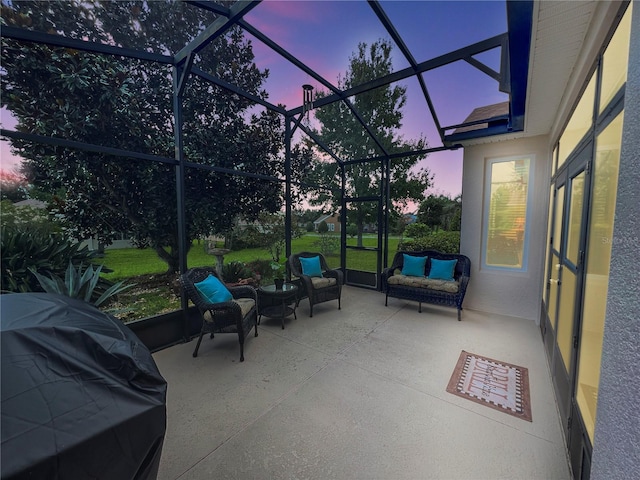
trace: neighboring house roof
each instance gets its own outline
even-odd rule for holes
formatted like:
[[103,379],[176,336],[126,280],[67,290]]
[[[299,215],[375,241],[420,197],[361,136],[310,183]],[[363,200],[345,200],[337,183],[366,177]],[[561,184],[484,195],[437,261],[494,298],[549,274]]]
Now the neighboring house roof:
[[324,214],[317,218],[313,223],[316,224],[318,224],[322,222],[322,221],[326,221],[331,219],[336,215],[332,214]]
[[457,128],[453,133],[456,134],[475,130],[486,129],[498,122],[503,123],[508,116],[509,112],[509,101],[498,103],[481,107],[474,109],[464,121],[463,123],[480,122],[478,121],[486,120],[486,122]]
[[14,203],[14,206],[19,207],[24,207],[24,206],[28,207],[45,209],[47,207],[47,203],[39,200],[33,199],[27,199]]

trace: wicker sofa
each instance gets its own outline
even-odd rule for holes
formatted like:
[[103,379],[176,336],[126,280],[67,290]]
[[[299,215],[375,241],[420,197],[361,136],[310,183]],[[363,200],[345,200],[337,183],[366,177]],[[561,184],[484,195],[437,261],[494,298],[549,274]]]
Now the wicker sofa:
[[[456,307],[458,311],[458,320],[460,321],[463,302],[470,276],[470,259],[462,254],[447,254],[432,250],[413,252],[396,252],[392,265],[383,271],[381,281],[383,291],[386,295],[385,300],[385,306],[387,306],[388,298],[392,297],[419,302],[419,312],[421,312],[422,303],[428,303],[447,306]],[[454,281],[434,280],[427,278],[431,268],[431,259],[446,260],[457,260],[454,272]],[[401,275],[404,261],[403,254],[428,257],[425,267],[425,278]]]

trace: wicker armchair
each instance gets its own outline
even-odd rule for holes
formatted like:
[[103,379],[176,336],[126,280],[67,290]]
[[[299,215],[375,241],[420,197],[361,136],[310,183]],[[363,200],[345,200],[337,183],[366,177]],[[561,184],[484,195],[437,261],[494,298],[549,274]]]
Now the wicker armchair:
[[257,295],[255,289],[249,286],[228,287],[233,297],[233,301],[217,303],[211,303],[199,293],[194,284],[206,279],[210,274],[219,278],[213,267],[197,267],[189,270],[180,276],[180,282],[189,299],[197,306],[202,318],[202,328],[192,357],[197,357],[202,338],[205,333],[210,333],[210,338],[214,338],[214,333],[237,333],[240,345],[240,362],[244,361],[244,341],[253,326],[255,330],[255,336],[258,337],[257,324]]
[[[287,267],[290,274],[291,275],[299,278],[301,293],[298,299],[298,304],[301,299],[306,297],[309,299],[310,317],[313,317],[313,305],[332,300],[338,300],[338,308],[341,308],[340,300],[343,281],[343,271],[336,269],[329,269],[327,262],[322,254],[310,252],[301,252],[290,256],[287,261]],[[311,277],[302,273],[300,257],[314,257],[319,256],[322,273],[323,277]]]

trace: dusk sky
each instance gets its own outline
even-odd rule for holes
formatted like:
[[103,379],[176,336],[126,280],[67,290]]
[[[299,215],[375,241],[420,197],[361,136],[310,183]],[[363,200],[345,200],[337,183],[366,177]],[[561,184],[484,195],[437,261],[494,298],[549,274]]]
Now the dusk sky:
[[[279,1],[265,0],[244,17],[247,22],[269,37],[334,85],[338,83],[337,78],[347,70],[349,58],[356,49],[359,42],[371,43],[381,38],[390,38],[365,0],[349,1]],[[507,31],[505,1],[382,1],[381,5],[418,63]],[[474,108],[507,100],[507,96],[499,92],[495,81],[464,62],[455,63],[423,74],[442,127],[461,123]],[[271,103],[283,103],[288,109],[300,106],[302,97],[301,84],[309,83],[317,89],[323,87],[313,78],[289,63],[254,37],[249,36],[253,43],[257,66],[261,69],[269,68],[270,75],[265,86]],[[426,137],[430,147],[440,147],[441,143],[416,79],[410,78],[398,83],[407,87],[407,104],[404,110],[402,135],[406,138]],[[429,193],[442,193],[454,196],[461,193],[462,165],[462,150],[431,153],[424,162],[435,175],[435,184]],[[498,71],[500,53],[498,49],[475,57]],[[9,170],[15,164],[6,142],[2,140],[1,167]],[[395,47],[393,61],[394,71],[410,66]],[[2,110],[2,127],[12,129],[14,125]]]

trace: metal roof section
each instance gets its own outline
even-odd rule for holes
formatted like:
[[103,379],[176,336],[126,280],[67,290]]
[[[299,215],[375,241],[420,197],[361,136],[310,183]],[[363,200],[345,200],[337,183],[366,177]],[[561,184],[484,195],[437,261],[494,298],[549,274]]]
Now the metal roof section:
[[[20,40],[74,48],[84,51],[117,55],[178,66],[181,76],[178,83],[180,91],[184,89],[190,75],[196,76],[286,117],[296,123],[304,133],[324,149],[321,138],[314,134],[313,129],[300,123],[303,106],[291,107],[277,101],[268,101],[244,91],[239,86],[229,84],[201,68],[196,61],[199,52],[234,26],[239,26],[252,41],[260,45],[261,54],[277,55],[287,60],[296,78],[312,80],[327,91],[325,96],[314,101],[314,108],[320,108],[334,102],[342,102],[376,147],[375,158],[412,155],[417,152],[388,152],[355,106],[353,97],[402,80],[412,82],[412,100],[425,106],[423,128],[435,129],[437,138],[430,134],[428,138],[430,145],[424,153],[459,147],[459,142],[468,139],[520,131],[524,129],[529,66],[533,4],[532,0],[506,1],[506,16],[508,31],[424,60],[415,53],[419,50],[414,38],[404,38],[403,31],[394,24],[393,17],[401,22],[397,5],[392,2],[382,2],[371,0],[356,7],[367,10],[358,15],[373,19],[376,35],[388,35],[397,49],[393,73],[341,90],[329,78],[330,72],[323,68],[322,73],[308,65],[315,59],[300,58],[274,40],[279,34],[275,31],[263,31],[248,21],[259,18],[261,9],[268,15],[269,2],[251,1],[236,1],[229,7],[211,1],[188,1],[183,4],[185,9],[199,8],[211,12],[213,22],[198,32],[189,32],[183,46],[174,52],[156,52],[152,46],[105,44],[98,34],[94,39],[67,38],[53,33],[38,32],[14,27],[3,27],[1,36]],[[445,103],[439,109],[432,98],[427,73],[454,66],[459,69],[461,65],[492,82],[508,97],[509,113],[482,119],[477,117],[482,110],[474,109],[474,115],[461,124],[443,125],[441,119],[448,114]],[[417,14],[430,5],[426,4],[405,5]],[[331,152],[326,152],[339,162],[363,161],[368,159],[339,159]],[[104,151],[105,147],[85,144],[76,147]],[[2,135],[20,137],[22,133],[3,130]],[[44,142],[58,141],[50,138],[42,138]],[[298,53],[302,56],[305,49],[299,49]],[[310,8],[308,4],[299,7]]]
[[[501,112],[496,116],[496,105],[492,105],[475,109],[462,124],[445,127],[445,131],[454,131],[444,137],[444,145],[451,146],[467,140],[512,133],[523,132],[525,124],[525,112],[529,71],[529,59],[531,44],[533,13],[533,1],[507,1],[508,40],[502,47],[500,71],[492,76],[499,82],[500,90],[509,94],[508,109],[507,113]],[[488,115],[481,119],[484,114]]]
[[[448,139],[451,143],[457,141],[465,145],[495,141],[494,134],[509,133],[508,137],[547,135],[557,138],[582,88],[576,82],[583,82],[592,69],[598,49],[593,47],[604,43],[616,16],[620,14],[621,2],[602,2],[595,0],[584,0],[578,2],[556,1],[540,1],[533,4],[530,53],[521,52],[522,57],[529,57],[528,77],[524,110],[524,129],[502,132],[503,128],[490,126],[488,121],[484,130],[470,125],[456,129]],[[482,109],[476,109],[464,120],[467,124],[482,120]],[[486,112],[486,120],[498,113],[492,109],[497,105],[488,105]]]

